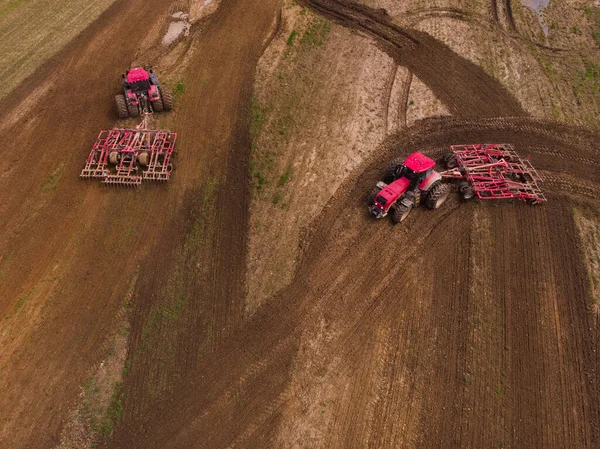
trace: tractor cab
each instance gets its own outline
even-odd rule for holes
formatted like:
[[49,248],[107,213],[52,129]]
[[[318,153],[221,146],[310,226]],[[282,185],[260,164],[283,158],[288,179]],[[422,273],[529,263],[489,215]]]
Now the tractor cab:
[[150,88],[150,77],[148,73],[145,69],[140,67],[136,68],[133,68],[126,73],[125,83],[126,82],[128,88],[137,93],[147,92]]
[[414,152],[402,163],[392,163],[386,170],[384,177],[384,182],[379,182],[369,196],[369,213],[376,218],[382,218],[391,212],[393,221],[397,223],[404,220],[412,208],[424,202],[429,208],[434,209],[440,206],[445,200],[449,191],[447,186],[441,184],[441,175],[434,170],[436,163],[430,158],[419,152]]

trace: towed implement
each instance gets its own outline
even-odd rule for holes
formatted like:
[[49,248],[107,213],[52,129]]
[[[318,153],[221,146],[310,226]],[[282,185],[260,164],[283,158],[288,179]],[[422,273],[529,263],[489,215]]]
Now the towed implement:
[[173,170],[173,153],[177,134],[169,131],[148,129],[148,121],[153,112],[159,112],[172,109],[172,95],[168,89],[160,86],[158,79],[154,73],[138,66],[123,74],[122,93],[116,96],[116,106],[120,118],[143,116],[142,122],[134,128],[117,128],[100,132],[87,158],[85,166],[79,176],[84,179],[101,179],[104,185],[138,186],[143,180],[158,181],[168,181]]
[[158,181],[169,181],[173,167],[173,152],[177,134],[168,131],[147,129],[147,117],[145,117],[141,124],[134,129],[123,129],[119,128],[101,131],[88,156],[85,166],[79,176],[84,179],[101,179],[103,184],[110,185],[136,186],[141,184],[143,180]]
[[413,207],[423,204],[430,209],[437,209],[446,201],[452,189],[451,183],[458,183],[458,190],[463,200],[470,200],[476,196],[480,199],[517,199],[524,200],[532,204],[538,204],[546,200],[538,184],[541,179],[528,159],[521,159],[510,144],[473,144],[451,146],[452,152],[442,159],[448,170],[438,172],[433,169],[437,163],[422,153],[416,152],[403,161],[394,161],[386,169],[383,181],[379,181],[369,197],[369,213],[378,219],[390,214],[395,224],[404,221]]

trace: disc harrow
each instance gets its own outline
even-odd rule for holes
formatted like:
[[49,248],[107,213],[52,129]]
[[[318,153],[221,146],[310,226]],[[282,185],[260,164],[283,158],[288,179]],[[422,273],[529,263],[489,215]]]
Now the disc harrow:
[[486,200],[495,199],[519,199],[527,201],[533,204],[538,204],[546,200],[538,184],[542,180],[529,160],[521,158],[510,144],[472,144],[470,145],[451,145],[452,153],[446,160],[446,164],[451,169],[440,173],[444,178],[461,179],[465,180],[478,198]]
[[146,117],[136,129],[114,129],[101,131],[88,156],[85,166],[81,172],[80,177],[86,179],[101,179],[104,185],[139,186],[143,180],[156,181],[168,181],[173,169],[172,157],[177,134],[168,131],[146,129],[147,123]]

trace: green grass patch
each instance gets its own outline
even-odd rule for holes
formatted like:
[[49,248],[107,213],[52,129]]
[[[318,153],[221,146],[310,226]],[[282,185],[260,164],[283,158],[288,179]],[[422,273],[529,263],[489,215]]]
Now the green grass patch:
[[294,42],[295,38],[297,34],[296,30],[292,30],[288,38],[287,43],[288,46],[292,46]]
[[178,98],[184,93],[185,89],[185,84],[181,81],[179,81],[175,86],[174,91],[173,89],[173,94],[175,98]]
[[585,8],[584,13],[587,17],[589,22],[592,29],[592,36],[598,47],[600,47],[600,7],[594,6]]
[[585,70],[582,75],[584,79],[594,94],[598,93],[600,81],[600,70],[599,66],[595,63],[590,61],[584,61]]
[[22,4],[24,0],[12,0],[7,3],[7,4],[0,8],[0,19],[4,18],[7,15],[16,9]]
[[275,206],[276,205],[280,202],[281,198],[281,194],[278,193],[274,195],[272,202]]
[[43,192],[53,191],[56,190],[57,185],[61,178],[62,166],[54,170],[54,172],[49,175],[40,186]]
[[278,182],[278,184],[280,187],[285,185],[289,180],[292,173],[292,170],[290,166],[280,178]]
[[330,31],[330,24],[327,20],[321,19],[315,19],[308,27],[302,36],[300,40],[300,45],[306,48],[310,48],[323,45],[324,40]]

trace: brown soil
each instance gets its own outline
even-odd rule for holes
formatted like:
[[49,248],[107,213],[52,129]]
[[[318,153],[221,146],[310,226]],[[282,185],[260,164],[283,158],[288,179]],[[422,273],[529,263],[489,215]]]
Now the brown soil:
[[[102,443],[109,448],[266,447],[600,447],[599,332],[589,308],[590,285],[572,209],[593,207],[600,182],[597,132],[530,119],[502,84],[431,36],[394,25],[386,15],[345,1],[321,0],[306,3],[340,23],[374,37],[378,45],[428,87],[454,117],[425,120],[393,134],[347,178],[305,233],[298,267],[290,284],[245,320],[244,274],[248,224],[250,151],[249,122],[254,70],[279,8],[278,0],[222,1],[218,11],[194,30],[184,73],[186,89],[172,114],[159,119],[178,133],[178,171],[169,186],[145,186],[135,191],[104,189],[76,178],[96,131],[113,125],[109,100],[120,71],[146,36],[143,28],[131,28],[131,20],[150,24],[166,19],[169,6],[158,0],[118,2],[77,40],[9,97],[2,121],[17,113],[28,87],[58,72],[56,82],[41,96],[34,116],[9,127],[10,142],[2,149],[0,189],[11,194],[0,200],[0,367],[0,441],[7,447],[49,447],[56,443],[90,369],[102,359],[101,346],[118,317],[132,277],[140,270],[132,298],[129,371],[124,381],[123,413],[114,434]],[[401,227],[366,217],[365,198],[387,161],[420,149],[437,158],[454,142],[510,142],[546,176],[547,204],[536,208],[519,203],[461,203],[455,198],[438,211],[415,210]],[[109,72],[95,70],[101,58]],[[72,84],[87,75],[86,85]]]

